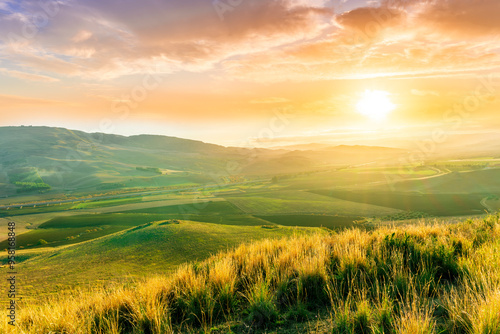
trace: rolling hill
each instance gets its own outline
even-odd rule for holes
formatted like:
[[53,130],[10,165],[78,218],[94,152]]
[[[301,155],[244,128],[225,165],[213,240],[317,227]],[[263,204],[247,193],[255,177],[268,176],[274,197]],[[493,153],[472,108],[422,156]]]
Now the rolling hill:
[[[350,230],[338,234],[318,233],[247,243],[199,262],[186,263],[168,275],[151,275],[143,280],[97,289],[83,289],[36,302],[23,302],[19,309],[17,328],[19,333],[138,333],[343,333],[426,333],[498,333],[500,313],[498,240],[500,229],[498,215],[458,223],[382,228],[369,232]],[[56,282],[84,269],[97,280],[102,270],[113,270],[102,265],[100,257],[112,257],[114,248],[128,254],[126,258],[118,257],[112,261],[126,261],[145,269],[155,265],[157,261],[169,261],[173,254],[182,255],[179,260],[187,260],[193,246],[208,255],[211,243],[198,240],[199,225],[167,225],[131,230],[108,238],[46,255],[26,261],[23,270],[38,269],[38,275],[49,274]],[[155,241],[166,241],[166,247],[143,256],[144,248],[131,248],[128,243],[137,237],[146,239],[146,247],[158,245]],[[224,233],[217,237],[217,244],[227,236],[234,238],[236,231],[216,231]],[[91,265],[83,267],[80,260],[89,257]],[[241,231],[246,238],[255,236],[251,231]],[[3,322],[0,328],[7,330],[7,322]]]
[[227,147],[191,140],[165,136],[149,135],[126,136],[98,133],[89,133],[61,128],[41,127],[30,127],[0,127],[0,196],[14,195],[21,184],[26,187],[35,185],[35,190],[47,191],[47,185],[53,188],[50,192],[89,191],[128,188],[140,188],[203,184],[221,182],[221,177],[226,183],[232,176],[271,177],[276,174],[297,173],[332,166],[341,166],[371,162],[383,159],[393,159],[405,152],[404,150],[376,147],[354,146],[329,147],[321,150],[295,151]]
[[227,225],[187,221],[171,220],[145,223],[120,232],[70,246],[51,249],[40,249],[19,254],[17,268],[22,274],[19,284],[23,286],[23,296],[29,299],[44,293],[56,293],[79,286],[91,285],[96,286],[102,283],[122,282],[172,271],[180,264],[190,261],[202,260],[218,252],[223,251],[250,240],[260,240],[266,238],[276,238],[306,233],[318,233],[316,228],[277,226],[269,229],[261,226]]

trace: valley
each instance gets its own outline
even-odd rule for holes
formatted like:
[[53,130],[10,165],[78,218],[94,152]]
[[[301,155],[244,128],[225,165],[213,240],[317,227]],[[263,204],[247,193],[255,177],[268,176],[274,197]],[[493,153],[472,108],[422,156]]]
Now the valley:
[[[116,136],[104,137],[102,147],[91,152],[82,152],[79,148],[85,135],[58,129],[31,129],[48,143],[46,149],[35,154],[27,149],[28,141],[18,143],[16,159],[9,155],[1,161],[4,179],[0,213],[1,220],[0,249],[7,249],[7,221],[16,222],[18,267],[24,277],[23,296],[28,299],[81,286],[109,284],[169,272],[183,262],[204,259],[210,255],[248,241],[295,235],[337,231],[354,227],[369,230],[388,224],[400,225],[416,221],[455,220],[459,217],[482,216],[498,208],[500,169],[495,158],[428,161],[417,165],[398,165],[390,162],[405,152],[383,148],[357,147],[330,148],[334,157],[318,158],[322,154],[300,151],[264,150],[250,161],[235,149],[176,139],[139,137],[138,142]],[[174,142],[191,151],[189,159],[206,160],[205,150],[213,151],[211,170],[196,164],[187,164],[178,148],[166,148],[169,158],[149,156],[150,167],[136,166],[124,152],[146,152],[152,148],[138,150],[129,148],[152,145],[158,150],[164,140]],[[75,169],[63,171],[60,180],[55,179],[56,171],[46,162],[59,156],[64,144],[86,158],[75,163]],[[283,157],[296,155],[315,162],[311,165],[287,166],[294,173],[275,173],[273,168]],[[49,184],[51,189],[13,194],[14,182],[40,182]],[[229,175],[223,167],[232,159],[240,164],[241,173]],[[119,154],[111,153],[120,146]],[[361,150],[369,155],[357,155]],[[179,154],[174,162],[171,156]],[[341,157],[336,152],[344,152]]]

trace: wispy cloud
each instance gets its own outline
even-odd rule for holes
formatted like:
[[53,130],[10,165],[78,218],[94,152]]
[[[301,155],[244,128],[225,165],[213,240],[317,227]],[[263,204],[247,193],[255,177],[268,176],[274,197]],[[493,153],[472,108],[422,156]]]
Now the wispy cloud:
[[21,96],[10,95],[6,95],[0,94],[0,103],[4,109],[12,108],[23,107],[30,105],[40,106],[41,105],[60,105],[65,103],[63,102],[54,100],[34,98]]
[[[386,2],[378,7],[360,7],[336,16],[335,23],[338,29],[327,36],[313,41],[307,41],[225,62],[224,65],[230,76],[252,80],[279,81],[292,80],[297,81],[343,79],[363,79],[381,77],[408,77],[438,75],[461,75],[465,72],[495,69],[500,65],[500,34],[490,34],[498,24],[492,24],[491,16],[500,16],[500,6],[498,1],[484,0],[477,8],[471,9],[471,13],[465,13],[466,4],[471,7],[476,6],[474,1],[459,0],[456,9],[451,1],[403,1],[399,2],[392,0],[392,7],[388,7]],[[462,31],[463,27],[478,25],[473,36],[469,30]],[[477,22],[480,16],[485,16],[485,22],[479,26]],[[447,7],[454,7],[448,12]],[[430,21],[433,16],[436,22]]]
[[4,69],[0,69],[0,74],[8,75],[8,76],[24,80],[34,81],[49,82],[57,82],[60,80],[59,79],[48,76],[43,75],[24,72],[14,70]]
[[[324,18],[331,15],[331,9],[319,7],[324,1],[294,1],[290,0],[270,1],[245,1],[236,9],[220,20],[211,2],[202,0],[172,1],[147,0],[139,2],[105,1],[90,0],[83,2],[59,2],[59,13],[50,19],[50,24],[37,28],[36,37],[25,39],[15,45],[15,53],[4,55],[19,64],[36,69],[50,70],[58,74],[87,77],[92,76],[108,78],[145,71],[145,64],[154,61],[161,64],[162,71],[183,70],[209,70],[215,63],[232,56],[245,54],[316,36],[325,26]],[[0,41],[12,46],[10,34],[21,34],[30,16],[38,10],[34,1],[27,1],[20,4],[22,11],[5,14],[0,21]],[[62,62],[70,62],[72,66],[63,66]],[[43,64],[38,58],[44,58]],[[57,67],[55,62],[61,62]]]
[[6,1],[0,3],[7,12],[0,20],[0,39],[7,47],[3,57],[20,66],[39,72],[86,78],[108,79],[147,71],[149,65],[155,63],[159,72],[214,70],[220,62],[233,78],[264,77],[274,81],[287,80],[316,80],[342,78],[360,78],[397,75],[404,72],[414,75],[491,66],[496,66],[499,61],[498,52],[493,50],[500,47],[498,18],[500,14],[500,2],[496,0],[444,0],[440,1],[390,0],[361,4],[352,10],[335,15],[327,0],[314,0],[244,1],[220,19],[211,2],[203,0],[170,1],[150,0],[125,3],[119,0],[58,2],[59,11],[44,25],[36,26],[36,36],[13,45],[9,34],[21,34],[35,12],[40,11],[38,2],[30,0],[18,4],[16,12],[10,12]]

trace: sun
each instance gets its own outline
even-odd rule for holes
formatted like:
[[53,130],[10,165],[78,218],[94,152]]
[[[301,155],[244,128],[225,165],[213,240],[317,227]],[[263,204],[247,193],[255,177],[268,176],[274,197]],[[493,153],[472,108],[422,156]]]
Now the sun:
[[379,122],[385,120],[387,117],[396,107],[389,98],[390,94],[386,91],[374,90],[367,90],[363,93],[362,97],[356,105],[358,113],[359,113],[370,118],[371,120]]

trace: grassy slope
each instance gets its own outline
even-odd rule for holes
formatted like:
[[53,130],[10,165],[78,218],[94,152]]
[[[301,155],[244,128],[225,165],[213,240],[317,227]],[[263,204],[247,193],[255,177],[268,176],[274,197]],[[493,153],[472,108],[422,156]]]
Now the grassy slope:
[[339,187],[352,186],[358,184],[368,184],[372,182],[380,182],[387,181],[387,177],[383,173],[375,174],[367,174],[351,172],[347,169],[344,170],[315,173],[308,175],[303,175],[289,179],[280,180],[277,184],[280,185],[285,186],[289,189],[296,189],[300,190],[333,187]]
[[352,202],[302,191],[278,191],[274,192],[265,192],[254,194],[226,197],[226,199],[242,210],[248,213],[263,215],[267,215],[299,213],[319,213],[324,214],[352,216],[354,212],[356,216],[383,216],[397,213],[400,210],[385,207],[361,203]]
[[[0,240],[3,240],[8,238],[8,232],[9,234],[8,227],[8,223],[11,221],[8,219],[0,218]],[[21,233],[23,233],[27,231],[26,226],[28,225],[25,223],[21,223],[23,224],[18,224],[16,227],[16,232],[20,234]]]
[[[0,224],[6,225],[6,221],[15,221],[17,227],[18,241],[31,241],[18,244],[18,246],[25,246],[31,242],[33,238],[30,236],[19,236],[22,233],[31,231],[25,227],[32,229],[37,227],[44,223],[55,219],[63,223],[67,219],[72,224],[75,219],[81,221],[88,226],[97,225],[91,223],[89,218],[96,218],[103,214],[117,213],[130,210],[139,210],[157,207],[168,206],[176,207],[182,205],[191,204],[195,203],[198,207],[205,201],[223,201],[223,199],[217,198],[198,199],[194,200],[192,196],[176,195],[161,195],[157,196],[150,196],[144,197],[142,202],[125,204],[121,203],[122,199],[118,200],[114,200],[83,203],[81,204],[94,204],[93,208],[73,209],[80,204],[58,205],[46,207],[15,209],[5,211],[12,215],[0,220]],[[107,215],[112,225],[122,225],[119,220],[116,220],[117,215]],[[0,232],[0,249],[5,244],[1,242],[7,238],[6,228]],[[167,217],[153,217],[150,221],[161,219],[167,219]],[[141,215],[136,215],[140,224],[142,219]],[[185,218],[173,215],[171,218]],[[76,218],[66,218],[71,216],[81,216]],[[105,225],[110,225],[105,221],[100,221]],[[71,227],[61,223],[61,227]],[[39,210],[38,213],[30,213],[34,210]],[[117,204],[114,206],[107,206],[112,203]],[[266,223],[258,220],[258,224]],[[77,241],[73,240],[68,242],[73,243]],[[52,211],[45,213],[43,211]],[[124,226],[130,226],[128,223]],[[71,237],[71,234],[66,235]]]
[[486,194],[492,193],[499,194],[498,189],[500,189],[500,169],[491,169],[471,171],[456,172],[433,178],[409,181],[403,181],[395,184],[394,189],[398,191],[418,191],[426,193],[459,193],[466,194],[472,192]]
[[[18,235],[16,239],[16,244],[18,248],[32,247],[36,247],[40,239],[44,240],[48,242],[47,246],[52,247],[77,243],[117,232],[137,225],[165,219],[162,215],[149,215],[131,214],[111,213],[109,214],[77,215],[73,216],[58,216],[50,220],[39,225],[37,229]],[[8,246],[7,239],[0,243],[0,249],[6,249]]]
[[[500,216],[491,216],[482,220],[468,221],[451,225],[415,225],[402,228],[384,228],[370,232],[352,230],[336,234],[319,234],[243,245],[232,251],[219,254],[203,262],[181,266],[172,277],[152,278],[132,288],[120,287],[114,290],[77,294],[61,297],[39,307],[30,304],[18,314],[21,327],[29,333],[47,333],[51,331],[73,333],[173,333],[182,332],[247,333],[251,332],[274,333],[401,333],[405,334],[462,333],[499,333],[500,323],[500,252]],[[309,326],[300,326],[308,319],[313,323]]]
[[432,194],[428,194],[382,191],[351,191],[339,190],[319,189],[314,191],[315,193],[355,202],[384,206],[407,211],[411,211],[424,212],[428,214],[439,216],[473,215],[483,213],[485,209],[481,204],[481,201],[484,196],[479,194],[444,194],[440,193]]
[[[99,207],[80,210],[73,210],[59,213],[30,215],[24,215],[13,218],[18,223],[17,247],[21,249],[28,247],[56,247],[73,244],[107,235],[135,226],[151,222],[173,219],[190,220],[218,224],[256,226],[270,224],[269,222],[243,212],[230,203],[218,198],[211,199],[186,199],[152,202],[136,203],[111,207]],[[30,217],[33,228],[35,224],[38,229],[32,230],[24,229]],[[0,249],[7,249],[7,241],[3,239],[0,243]],[[48,245],[40,244],[40,240],[48,241]],[[107,204],[98,201],[94,204]],[[113,212],[118,210],[127,210],[122,212]],[[120,200],[116,203],[121,204]]]
[[124,279],[128,274],[132,277],[139,277],[168,272],[181,263],[188,261],[201,260],[216,252],[230,248],[244,242],[266,238],[289,236],[295,233],[310,232],[314,229],[302,228],[279,228],[267,229],[257,226],[232,226],[183,221],[179,224],[165,224],[157,223],[135,228],[69,247],[46,252],[39,256],[30,259],[18,265],[18,270],[21,274],[19,285],[22,286],[27,298],[33,297],[44,292],[53,292],[73,286],[84,284]]
[[294,226],[317,227],[325,227],[334,230],[346,228],[358,227],[362,228],[362,225],[357,225],[356,221],[363,221],[363,217],[353,217],[355,216],[347,217],[340,216],[318,215],[306,215],[286,214],[288,215],[264,216],[255,216],[257,217],[275,224],[286,226]]

